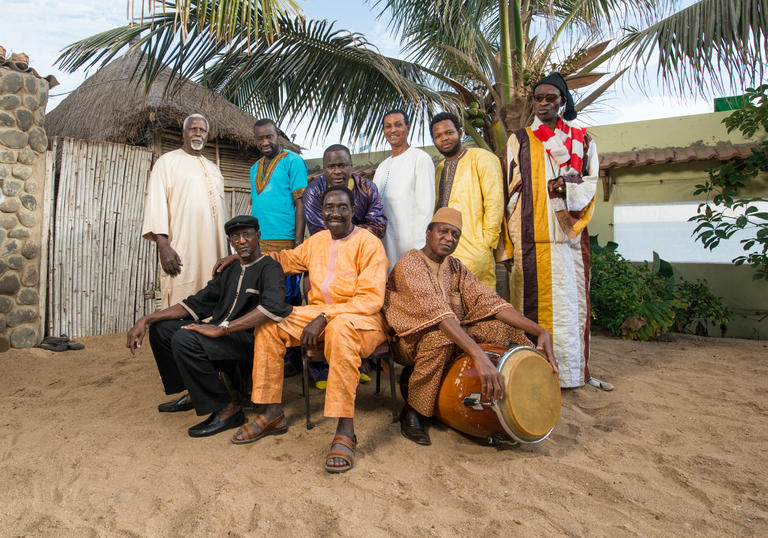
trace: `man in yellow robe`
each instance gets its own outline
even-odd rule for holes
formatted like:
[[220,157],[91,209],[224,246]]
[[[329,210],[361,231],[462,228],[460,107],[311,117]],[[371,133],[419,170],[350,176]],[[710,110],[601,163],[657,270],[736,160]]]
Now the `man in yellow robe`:
[[354,194],[344,186],[333,186],[324,193],[321,205],[326,229],[311,236],[295,249],[266,253],[281,264],[286,275],[308,271],[311,288],[306,306],[297,306],[282,322],[263,325],[255,332],[252,402],[266,405],[263,414],[241,428],[231,440],[236,444],[252,442],[264,436],[285,433],[287,427],[281,404],[283,380],[283,357],[287,346],[315,347],[321,342],[329,367],[324,416],[338,418],[337,430],[325,463],[327,472],[337,473],[349,470],[354,464],[356,441],[353,424],[355,396],[358,383],[361,358],[369,356],[377,346],[386,340],[385,322],[380,310],[383,305],[388,261],[381,241],[367,230],[356,226],[351,221],[354,210]]
[[498,244],[504,213],[504,203],[502,169],[498,158],[491,152],[478,148],[464,148],[461,143],[463,133],[460,122],[455,115],[443,112],[434,116],[430,123],[430,131],[436,147],[446,158],[436,167],[436,208],[451,207],[461,211],[464,226],[461,238],[454,254],[480,281],[496,290],[496,283],[494,250]]
[[148,184],[142,232],[143,238],[156,241],[163,274],[160,281],[162,309],[178,303],[202,289],[210,278],[210,272],[217,260],[228,253],[228,245],[224,232],[224,224],[227,218],[224,206],[224,191],[223,178],[217,166],[201,154],[208,137],[208,122],[202,115],[194,114],[185,119],[183,126],[183,147],[160,156],[153,167]]

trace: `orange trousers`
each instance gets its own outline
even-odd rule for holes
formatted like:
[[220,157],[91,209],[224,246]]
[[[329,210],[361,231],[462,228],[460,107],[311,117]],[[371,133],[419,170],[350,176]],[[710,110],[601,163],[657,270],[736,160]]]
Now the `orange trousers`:
[[[354,314],[341,314],[329,321],[321,337],[324,343],[324,353],[329,365],[324,411],[325,417],[353,418],[356,391],[359,381],[359,369],[361,358],[370,356],[378,345],[386,340],[386,334],[381,330],[356,328],[356,320],[368,320],[366,316]],[[268,322],[255,330],[252,402],[259,404],[282,403],[284,356],[286,347],[298,346],[303,329],[323,311],[324,305],[295,306],[292,313],[280,323]],[[370,326],[370,322],[362,324]]]

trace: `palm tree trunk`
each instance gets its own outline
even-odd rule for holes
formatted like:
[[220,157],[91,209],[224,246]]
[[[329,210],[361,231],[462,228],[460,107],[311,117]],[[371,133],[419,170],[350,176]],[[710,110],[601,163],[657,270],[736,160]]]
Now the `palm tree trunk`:
[[503,101],[497,105],[500,107],[509,102],[511,98],[513,80],[512,59],[512,53],[509,14],[507,0],[499,0],[500,33],[501,33],[500,57],[501,71],[501,88],[500,95]]

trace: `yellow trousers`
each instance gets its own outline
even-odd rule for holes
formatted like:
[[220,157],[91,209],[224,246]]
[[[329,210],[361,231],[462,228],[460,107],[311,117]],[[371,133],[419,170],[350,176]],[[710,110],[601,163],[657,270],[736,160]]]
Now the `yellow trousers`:
[[[340,314],[329,321],[321,337],[324,343],[324,353],[329,365],[324,411],[325,417],[353,418],[356,391],[359,380],[359,369],[361,358],[370,356],[378,345],[386,340],[386,335],[382,330],[357,328],[368,316],[353,314]],[[325,305],[307,305],[295,307],[290,315],[280,323],[268,322],[255,330],[252,402],[259,404],[281,403],[282,399],[284,358],[286,347],[298,346],[304,328],[322,312]],[[370,327],[370,322],[362,324]]]

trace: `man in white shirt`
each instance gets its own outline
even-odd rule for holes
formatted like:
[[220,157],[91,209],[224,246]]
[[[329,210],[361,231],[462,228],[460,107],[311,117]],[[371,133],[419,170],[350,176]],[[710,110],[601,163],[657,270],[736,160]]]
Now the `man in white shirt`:
[[383,120],[383,133],[392,148],[392,156],[387,158],[378,166],[374,178],[374,182],[383,201],[384,212],[389,220],[383,242],[390,265],[390,271],[406,251],[423,247],[425,243],[424,230],[431,220],[435,204],[435,168],[432,158],[422,150],[410,147],[408,143],[410,121],[406,112],[396,109],[385,113]]

